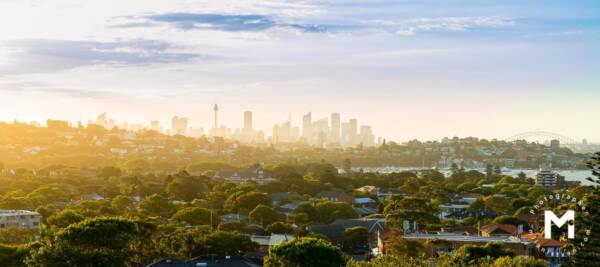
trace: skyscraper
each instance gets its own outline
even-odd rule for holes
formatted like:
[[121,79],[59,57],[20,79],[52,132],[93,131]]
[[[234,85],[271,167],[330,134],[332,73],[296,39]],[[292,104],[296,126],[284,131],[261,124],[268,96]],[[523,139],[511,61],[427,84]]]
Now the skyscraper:
[[182,117],[174,116],[171,121],[171,134],[176,135],[187,135],[188,124],[188,120],[186,117]]
[[351,146],[350,145],[350,124],[346,122],[341,124],[341,137],[340,142],[343,147]]
[[341,126],[340,113],[331,113],[331,120],[330,135],[330,139],[329,141],[333,143],[338,143],[340,140],[340,128]]
[[245,111],[244,114],[244,126],[243,131],[247,132],[251,132],[253,129],[252,112],[250,111]]
[[150,125],[150,129],[158,132],[162,132],[162,130],[160,126],[160,122],[158,120],[155,120],[151,121]]
[[357,119],[350,119],[349,122],[349,145],[351,146],[355,146],[357,143],[357,134],[358,128]]
[[362,145],[366,147],[370,147],[374,146],[374,138],[375,138],[372,132],[372,128],[369,126],[361,126],[360,129],[360,143],[362,143]]
[[311,111],[303,116],[302,133],[302,137],[306,139],[308,142],[311,138],[312,134],[312,118]]

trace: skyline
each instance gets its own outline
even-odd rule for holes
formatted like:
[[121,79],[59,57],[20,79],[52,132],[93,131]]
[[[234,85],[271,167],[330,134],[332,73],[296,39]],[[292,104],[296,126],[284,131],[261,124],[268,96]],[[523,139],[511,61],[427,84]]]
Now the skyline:
[[[188,117],[191,125],[207,126],[212,116],[212,103],[219,103],[224,109],[219,119],[228,125],[237,124],[243,111],[252,110],[255,117],[255,128],[269,132],[273,124],[284,122],[291,112],[296,126],[305,112],[312,111],[316,118],[326,117],[331,110],[367,122],[381,136],[400,141],[414,139],[438,140],[446,136],[476,136],[486,138],[501,138],[536,129],[559,133],[579,140],[586,138],[591,142],[600,142],[600,126],[588,114],[598,113],[600,58],[598,37],[600,33],[600,4],[592,1],[564,2],[504,1],[502,5],[477,1],[442,2],[438,1],[379,1],[367,5],[354,1],[218,1],[86,1],[58,0],[53,2],[8,0],[0,2],[0,25],[5,25],[0,45],[0,120],[43,121],[48,118],[86,121],[105,110],[121,121],[148,123],[151,118],[166,124],[173,115]],[[431,10],[432,3],[444,8]]]
[[[380,146],[382,141],[401,143],[417,140],[422,141],[442,141],[452,138],[473,138],[492,140],[510,140],[517,138],[531,142],[549,145],[554,138],[567,138],[578,144],[588,145],[596,145],[600,143],[586,137],[578,139],[542,129],[524,131],[507,136],[484,137],[471,135],[461,136],[444,136],[437,139],[414,138],[403,140],[392,139],[378,134],[369,124],[356,118],[345,116],[337,112],[330,112],[326,117],[313,117],[311,111],[300,115],[298,120],[293,120],[290,113],[288,119],[277,122],[267,129],[253,128],[257,121],[252,110],[247,110],[238,115],[238,122],[233,124],[221,123],[220,116],[215,114],[216,103],[211,112],[211,121],[205,121],[200,124],[189,123],[190,117],[178,115],[172,115],[169,120],[163,121],[149,118],[145,121],[126,121],[113,117],[108,112],[103,112],[90,119],[74,121],[57,118],[50,118],[40,121],[0,121],[0,123],[7,123],[16,122],[34,125],[40,127],[46,127],[46,121],[63,121],[74,127],[80,124],[84,126],[92,124],[101,126],[107,129],[115,127],[126,130],[136,132],[144,130],[153,130],[166,135],[174,135],[178,134],[194,138],[219,136],[248,143],[254,143],[259,144],[272,143],[306,142],[311,139],[311,133],[306,134],[306,127],[318,129],[326,134],[326,140],[317,145],[315,140],[307,142],[314,146],[333,146],[351,147],[360,143],[367,138],[371,139],[367,146]],[[357,143],[352,144],[344,143],[344,131],[348,134],[349,128],[344,128],[354,124]],[[289,127],[282,140],[275,140],[276,131],[279,136],[285,127]],[[541,138],[541,135],[549,135],[540,140],[531,137]],[[361,131],[366,131],[367,137],[361,135]],[[310,122],[306,125],[307,116]],[[312,138],[317,138],[316,134]],[[553,135],[558,137],[549,137]]]

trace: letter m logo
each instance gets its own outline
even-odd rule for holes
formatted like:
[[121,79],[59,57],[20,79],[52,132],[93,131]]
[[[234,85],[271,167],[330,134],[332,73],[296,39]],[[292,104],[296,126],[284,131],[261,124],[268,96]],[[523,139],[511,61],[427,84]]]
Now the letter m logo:
[[545,225],[544,231],[546,239],[552,239],[552,222],[559,228],[569,221],[572,221],[573,223],[568,225],[568,233],[567,235],[568,239],[573,239],[575,234],[575,227],[574,222],[575,218],[575,212],[572,210],[568,210],[562,217],[558,218],[553,211],[545,211],[544,217]]

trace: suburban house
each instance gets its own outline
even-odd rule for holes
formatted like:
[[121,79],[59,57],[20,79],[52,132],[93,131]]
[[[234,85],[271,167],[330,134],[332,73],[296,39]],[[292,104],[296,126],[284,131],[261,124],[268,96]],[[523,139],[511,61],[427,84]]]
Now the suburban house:
[[449,218],[454,218],[458,220],[461,220],[466,217],[470,215],[468,209],[469,205],[467,204],[444,204],[446,205],[441,205],[439,206],[440,212],[438,215],[439,219],[442,220]]
[[166,258],[153,263],[146,266],[147,267],[189,267],[190,265],[186,262],[181,260],[169,258]]
[[370,243],[372,247],[377,247],[378,232],[381,232],[385,230],[385,226],[384,219],[380,218],[369,219],[363,218],[359,219],[338,219],[333,222],[332,225],[340,225],[344,229],[355,227],[359,226],[364,227],[368,230],[369,234]]
[[342,225],[338,224],[330,224],[328,225],[316,225],[310,226],[310,231],[325,236],[332,243],[336,245],[341,247],[343,242],[343,236],[345,228]]
[[569,254],[565,252],[561,249],[561,241],[553,239],[545,239],[542,234],[527,234],[523,237],[532,240],[535,244],[535,249],[536,257],[546,259],[550,264],[550,266],[558,266],[566,260]]
[[252,241],[258,243],[259,247],[259,251],[267,253],[272,246],[275,246],[286,242],[291,241],[294,239],[294,235],[284,234],[272,234],[269,236],[262,236],[252,235],[251,238]]
[[261,185],[276,181],[276,179],[266,174],[262,168],[252,169],[228,171],[220,171],[216,173],[213,177],[213,179],[220,179],[218,178],[226,179],[234,183],[239,184],[250,181],[256,182],[257,184]]
[[517,236],[518,232],[518,228],[516,226],[512,225],[502,224],[498,225],[494,224],[489,224],[491,225],[486,225],[481,228],[481,236],[485,237],[502,236],[500,237],[511,236]]
[[496,242],[501,244],[505,247],[511,249],[516,255],[531,256],[534,254],[535,248],[534,242],[528,239],[511,236],[507,237],[495,236],[490,236],[486,237],[482,236],[473,236],[450,233],[436,233],[430,234],[414,233],[403,235],[402,231],[398,229],[394,229],[378,234],[378,250],[380,254],[386,254],[386,246],[391,237],[396,236],[401,236],[407,239],[414,240],[428,244],[430,249],[427,253],[434,257],[442,254],[442,253],[450,255],[457,249],[465,245],[476,245],[480,246],[492,242]]
[[318,198],[326,199],[330,201],[341,202],[345,202],[349,204],[353,204],[354,203],[354,199],[353,197],[348,195],[343,192],[339,191],[323,191],[318,194]]
[[268,196],[271,198],[272,206],[277,206],[282,204],[282,202],[288,202],[293,200],[302,199],[301,195],[295,192],[276,192],[278,193],[273,193]]
[[10,227],[25,228],[33,229],[39,227],[41,218],[40,214],[36,212],[23,210],[0,210],[0,231]]

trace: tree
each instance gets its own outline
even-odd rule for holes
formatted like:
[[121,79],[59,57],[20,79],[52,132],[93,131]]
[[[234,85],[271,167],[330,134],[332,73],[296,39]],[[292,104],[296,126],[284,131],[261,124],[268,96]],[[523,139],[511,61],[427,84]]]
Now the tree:
[[305,223],[312,222],[318,222],[319,220],[319,213],[317,209],[309,202],[302,202],[293,212],[293,214],[297,216],[301,214],[302,214],[306,215],[306,219],[307,219]]
[[496,259],[493,264],[493,267],[547,267],[548,263],[542,259],[537,259],[533,257],[525,257],[521,256],[513,257],[505,256]]
[[121,195],[119,195],[114,198],[113,198],[111,202],[111,206],[115,209],[120,212],[125,212],[129,210],[133,207],[133,199],[130,197],[125,196]]
[[523,224],[525,223],[518,218],[513,216],[507,215],[503,215],[496,218],[495,218],[493,222],[496,224],[508,224],[518,226],[519,224]]
[[[600,231],[597,230],[600,229],[600,151],[591,158],[587,165],[592,171],[593,178],[588,178],[589,181],[593,183],[593,190],[582,199],[583,203],[587,210],[578,214],[584,215],[577,219],[582,225],[576,228],[580,230],[576,234],[570,245],[572,246],[583,242],[585,237],[588,241],[584,243],[584,246],[579,246],[568,262],[568,266],[595,266],[600,260]],[[592,230],[589,232],[585,231],[587,230]]]
[[51,204],[49,205],[41,206],[36,209],[36,213],[37,211],[41,216],[41,221],[43,224],[47,224],[47,220],[48,218],[56,213],[56,208],[52,205]]
[[217,229],[220,231],[229,232],[237,231],[240,232],[245,226],[246,225],[242,222],[240,221],[238,222],[222,222],[219,224]]
[[232,194],[225,202],[224,206],[225,210],[232,212],[247,212],[251,211],[256,207],[261,204],[266,206],[270,206],[272,200],[264,193],[252,191],[250,192],[241,192]]
[[93,218],[69,226],[57,232],[54,236],[42,241],[40,248],[33,251],[30,256],[26,261],[28,266],[44,267],[73,266],[85,266],[96,267],[94,266],[123,267],[128,266],[128,262],[132,255],[130,248],[131,243],[134,239],[138,231],[136,224],[129,220],[113,218]]
[[187,207],[189,208],[184,208],[177,211],[171,218],[172,221],[185,223],[189,225],[208,225],[217,226],[219,221],[219,216],[213,216],[213,213],[209,210],[204,208],[194,207]]
[[252,223],[258,224],[265,228],[269,225],[277,221],[281,218],[281,215],[276,211],[270,207],[265,205],[260,204],[249,213],[249,218]]
[[218,231],[206,236],[201,240],[201,244],[203,248],[207,251],[212,254],[216,254],[222,256],[238,256],[243,255],[247,252],[255,250],[257,248],[257,244],[252,241],[248,235],[235,232],[226,232]]
[[19,245],[25,244],[30,242],[34,240],[35,236],[38,231],[37,229],[32,229],[17,227],[9,227],[0,231],[0,244]]
[[364,227],[360,226],[352,227],[344,229],[343,242],[343,248],[346,250],[351,251],[358,248],[368,248],[369,234],[368,229]]
[[482,246],[472,245],[465,245],[456,250],[452,255],[453,261],[457,263],[464,264],[464,267],[474,263],[479,259],[489,257],[493,259],[505,256],[514,257],[514,253],[511,249],[506,248],[500,243],[491,242]]
[[207,191],[208,187],[204,181],[208,180],[205,176],[204,179],[197,177],[190,176],[187,172],[181,172],[174,176],[172,181],[167,185],[166,191],[172,198],[187,201],[191,201],[196,198],[199,198],[202,194],[202,193]]
[[48,218],[47,221],[48,225],[53,227],[60,228],[64,228],[72,224],[77,223],[84,220],[85,218],[84,216],[70,209],[65,209]]
[[494,168],[494,173],[496,176],[500,176],[502,174],[501,167],[499,165],[495,165]]
[[34,245],[33,243],[29,245],[23,245],[19,246],[0,244],[0,266],[7,267],[22,267],[26,257]]
[[487,209],[492,211],[496,213],[497,214],[504,214],[508,212],[510,208],[510,204],[509,199],[504,197],[494,195],[492,196],[488,196],[483,199],[486,207]]
[[347,259],[343,252],[337,247],[328,242],[321,239],[307,237],[295,239],[289,242],[284,243],[271,248],[268,255],[265,260],[264,267],[341,267],[346,265]]
[[33,203],[37,205],[41,205],[50,204],[56,202],[65,202],[70,200],[70,196],[67,192],[64,187],[58,184],[51,184],[47,185],[43,185],[39,187],[29,194],[28,193],[27,198]]
[[113,166],[105,166],[107,167],[102,167],[99,171],[98,176],[101,177],[106,178],[116,176],[121,176],[122,172],[121,169],[118,168]]
[[456,163],[452,163],[451,166],[451,171],[453,174],[458,172],[459,170],[459,168],[457,164]]
[[267,227],[266,231],[272,234],[290,234],[294,232],[294,229],[291,224],[282,222],[275,222]]
[[486,176],[487,178],[491,178],[493,174],[493,165],[488,163],[486,166],[485,173],[486,171]]
[[343,164],[343,169],[346,175],[349,176],[351,175],[352,171],[352,164],[350,159],[349,158],[345,158]]
[[404,219],[410,222],[416,222],[420,224],[425,224],[438,223],[439,219],[436,215],[438,210],[437,207],[426,199],[410,197],[411,198],[405,198],[398,200],[392,200],[385,206],[384,211],[386,225],[391,225],[399,227],[402,227]]
[[426,254],[426,249],[425,245],[418,241],[414,240],[406,239],[400,236],[394,236],[389,239],[388,244],[386,247],[386,251],[391,255],[406,259],[422,257]]
[[174,209],[173,205],[169,203],[169,200],[162,195],[154,194],[143,199],[140,203],[139,207],[144,214],[151,216],[155,216],[168,217]]
[[348,218],[356,218],[359,216],[356,212],[349,204],[342,202],[321,201],[316,204],[316,209],[318,212],[321,222],[327,224],[331,223],[337,219]]

